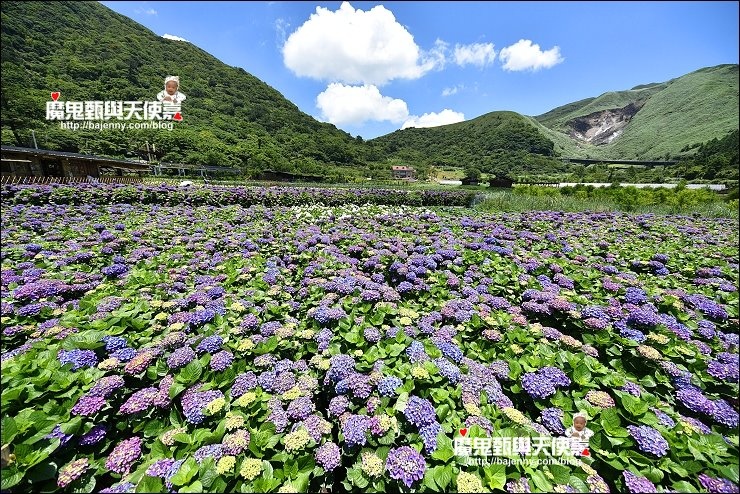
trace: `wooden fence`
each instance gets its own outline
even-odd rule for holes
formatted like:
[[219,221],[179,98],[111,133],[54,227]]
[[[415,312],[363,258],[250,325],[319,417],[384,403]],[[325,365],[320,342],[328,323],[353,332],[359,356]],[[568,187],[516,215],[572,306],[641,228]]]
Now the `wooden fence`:
[[23,176],[13,176],[5,175],[0,177],[0,184],[48,184],[59,183],[64,184],[87,183],[119,183],[124,184],[143,183],[142,177],[129,177],[105,176],[89,179],[86,177],[55,177]]

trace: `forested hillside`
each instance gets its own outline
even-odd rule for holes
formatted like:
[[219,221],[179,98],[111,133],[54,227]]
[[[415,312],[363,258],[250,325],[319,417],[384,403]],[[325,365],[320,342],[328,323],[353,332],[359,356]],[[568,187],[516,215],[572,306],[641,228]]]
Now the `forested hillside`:
[[[335,175],[353,173],[366,162],[367,146],[331,125],[319,122],[301,111],[277,91],[240,68],[231,67],[190,43],[164,39],[135,22],[96,2],[2,2],[2,144],[32,146],[32,128],[40,147],[124,157],[129,151],[144,148],[146,140],[164,153],[160,158],[164,161],[239,167],[250,173],[266,168]],[[183,108],[184,119],[170,132],[158,130],[135,130],[71,131],[45,121],[45,105],[52,91],[61,91],[61,100],[74,101],[99,100],[152,100],[163,87],[164,78],[169,74],[179,75],[182,91],[188,96]]]

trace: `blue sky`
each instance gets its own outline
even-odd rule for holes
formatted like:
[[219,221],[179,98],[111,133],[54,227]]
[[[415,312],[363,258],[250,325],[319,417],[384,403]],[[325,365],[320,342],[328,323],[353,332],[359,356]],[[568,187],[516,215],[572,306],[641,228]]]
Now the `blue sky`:
[[[409,126],[430,126],[475,118],[490,111],[507,110],[535,116],[564,104],[611,91],[674,78],[703,67],[738,62],[738,2],[254,2],[103,2],[106,6],[138,22],[158,34],[186,39],[229,65],[238,66],[272,86],[308,114],[367,140]],[[180,74],[183,92],[187,93],[187,74]]]

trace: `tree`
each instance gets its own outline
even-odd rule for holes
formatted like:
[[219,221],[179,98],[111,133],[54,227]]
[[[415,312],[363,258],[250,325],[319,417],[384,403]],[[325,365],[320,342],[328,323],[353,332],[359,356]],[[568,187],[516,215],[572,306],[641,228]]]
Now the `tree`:
[[476,183],[480,180],[481,176],[481,171],[475,167],[470,166],[465,168],[465,177],[464,177],[466,181],[476,182]]

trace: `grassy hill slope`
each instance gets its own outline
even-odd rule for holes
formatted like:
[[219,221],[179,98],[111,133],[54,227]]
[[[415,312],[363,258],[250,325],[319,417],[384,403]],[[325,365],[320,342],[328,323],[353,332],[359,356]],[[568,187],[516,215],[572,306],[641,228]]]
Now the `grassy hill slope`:
[[624,107],[631,103],[638,101],[644,101],[650,98],[651,96],[665,87],[666,83],[645,88],[628,90],[626,91],[614,91],[605,93],[595,98],[589,98],[559,107],[534,118],[538,121],[549,128],[560,130],[564,130],[564,124],[569,121],[577,117],[591,114],[599,111]]
[[667,154],[676,155],[686,146],[722,137],[733,130],[738,129],[739,122],[738,103],[738,65],[724,65],[699,70],[673,80],[665,88],[654,94],[634,117],[623,133],[612,145],[604,149],[629,159],[637,158],[646,159],[658,158]]
[[[704,68],[669,81],[638,86],[630,90],[605,93],[596,98],[591,98],[559,107],[533,118],[538,122],[561,135],[545,134],[556,142],[562,142],[561,147],[567,155],[582,156],[581,151],[595,158],[650,159],[660,159],[667,155],[678,156],[685,147],[724,136],[738,127],[738,65],[730,64]],[[596,146],[577,141],[575,147],[569,146],[563,138],[572,139],[567,135],[574,120],[600,111],[618,109],[634,103],[644,104],[628,123],[621,135],[608,144]]]

